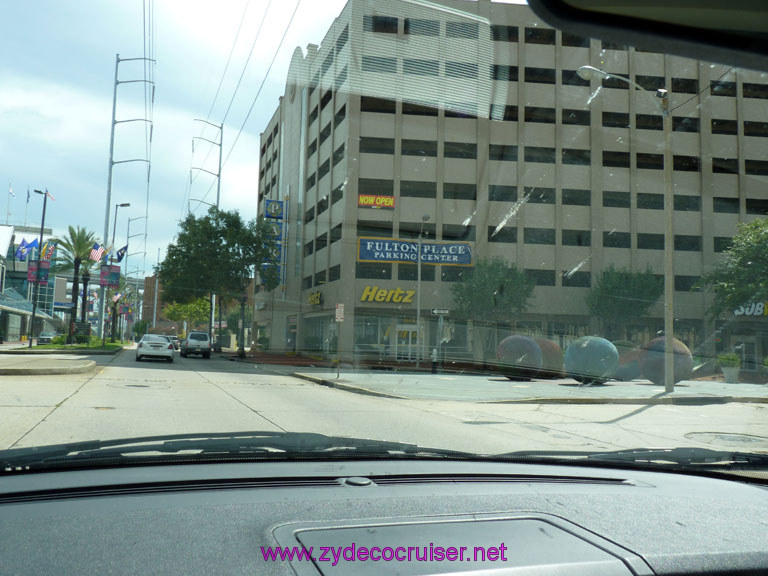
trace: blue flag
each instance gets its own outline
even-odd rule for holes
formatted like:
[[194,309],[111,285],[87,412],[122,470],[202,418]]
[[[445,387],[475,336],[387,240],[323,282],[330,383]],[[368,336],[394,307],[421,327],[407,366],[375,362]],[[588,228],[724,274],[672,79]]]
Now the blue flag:
[[120,263],[124,257],[127,251],[128,247],[127,245],[118,250],[116,254],[117,262]]
[[27,244],[25,239],[22,239],[19,245],[15,254],[17,259],[24,261],[26,256]]

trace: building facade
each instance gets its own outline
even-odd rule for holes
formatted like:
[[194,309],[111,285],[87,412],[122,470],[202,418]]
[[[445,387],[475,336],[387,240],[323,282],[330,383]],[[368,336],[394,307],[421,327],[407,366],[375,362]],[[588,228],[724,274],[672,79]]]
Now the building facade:
[[[466,246],[473,259],[499,257],[532,275],[537,284],[527,312],[513,320],[500,319],[499,338],[513,330],[561,343],[598,330],[584,301],[598,274],[610,265],[663,274],[665,169],[663,122],[654,93],[668,89],[673,131],[671,139],[674,206],[675,334],[695,350],[745,350],[745,362],[758,362],[768,351],[765,306],[752,302],[729,318],[714,322],[705,319],[711,296],[699,290],[696,282],[717,262],[740,223],[768,216],[768,79],[759,73],[576,37],[544,25],[527,6],[454,0],[418,5],[411,2],[350,0],[319,45],[295,50],[279,107],[262,133],[259,166],[259,213],[268,217],[267,204],[279,201],[281,287],[256,296],[254,322],[275,350],[349,355],[371,353],[407,362],[443,343],[456,358],[476,354],[472,320],[457,314],[450,289],[469,270],[466,266],[429,262],[418,265],[405,259],[386,261],[392,242],[410,250],[419,237],[435,246]],[[663,328],[661,301],[650,308],[647,319],[627,328],[624,338],[643,343]],[[611,75],[584,80],[577,72],[581,66],[595,66]],[[367,249],[364,239],[377,239],[381,250],[369,261]],[[641,86],[635,90],[618,75]]]

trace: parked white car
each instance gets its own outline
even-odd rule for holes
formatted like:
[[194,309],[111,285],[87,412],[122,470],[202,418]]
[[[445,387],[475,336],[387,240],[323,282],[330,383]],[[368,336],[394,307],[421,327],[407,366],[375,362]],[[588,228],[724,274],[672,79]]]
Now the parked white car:
[[169,337],[160,335],[145,334],[139,342],[136,353],[136,361],[151,357],[164,358],[172,363],[174,359],[174,347]]

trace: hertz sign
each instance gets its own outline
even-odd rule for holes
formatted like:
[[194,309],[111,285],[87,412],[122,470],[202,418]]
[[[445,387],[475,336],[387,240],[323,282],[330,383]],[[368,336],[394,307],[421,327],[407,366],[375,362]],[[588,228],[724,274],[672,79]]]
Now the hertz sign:
[[395,196],[364,194],[358,194],[358,206],[362,207],[379,208],[394,209],[395,205]]
[[368,285],[364,287],[360,300],[362,302],[384,302],[407,303],[412,303],[416,290],[405,290],[400,288],[392,289],[386,289]]

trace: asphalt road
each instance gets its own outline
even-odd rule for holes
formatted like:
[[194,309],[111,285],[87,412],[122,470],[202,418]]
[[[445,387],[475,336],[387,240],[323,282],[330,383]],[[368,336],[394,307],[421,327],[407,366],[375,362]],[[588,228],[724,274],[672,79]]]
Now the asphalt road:
[[136,363],[133,349],[114,357],[92,357],[101,368],[91,373],[79,375],[0,377],[0,448],[48,444],[73,441],[175,433],[259,430],[310,432],[408,442],[426,446],[489,453],[534,449],[612,450],[620,448],[694,446],[768,452],[768,409],[766,405],[733,403],[705,406],[549,405],[520,405],[486,404],[448,400],[393,399],[368,396],[322,386],[249,364],[232,362],[216,356],[208,360],[196,357],[176,358],[172,364],[153,360]]

